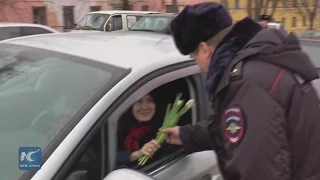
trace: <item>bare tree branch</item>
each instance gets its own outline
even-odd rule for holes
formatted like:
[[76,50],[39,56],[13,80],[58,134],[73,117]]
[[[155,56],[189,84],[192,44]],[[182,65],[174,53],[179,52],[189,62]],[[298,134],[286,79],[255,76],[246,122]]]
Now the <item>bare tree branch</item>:
[[132,6],[137,3],[142,2],[146,2],[146,0],[121,0],[121,5],[120,5],[122,10],[132,10]]
[[309,1],[307,0],[299,0],[298,3],[298,11],[301,16],[306,16],[308,17],[309,25],[308,29],[311,30],[315,29],[314,28],[314,22],[316,18],[317,14],[318,7],[320,2],[320,0],[315,0],[311,1],[314,3],[309,3]]
[[253,18],[253,14],[252,11],[253,13],[252,8],[252,4],[253,0],[248,0],[247,8],[247,12],[249,17]]
[[229,11],[229,5],[228,0],[223,0],[221,1],[225,8]]
[[274,14],[276,10],[280,0],[248,0],[247,9],[248,16],[254,19],[258,18],[261,14],[267,14],[272,15]]
[[278,0],[273,0],[272,2],[272,6],[270,15],[273,16],[278,6],[280,1]]

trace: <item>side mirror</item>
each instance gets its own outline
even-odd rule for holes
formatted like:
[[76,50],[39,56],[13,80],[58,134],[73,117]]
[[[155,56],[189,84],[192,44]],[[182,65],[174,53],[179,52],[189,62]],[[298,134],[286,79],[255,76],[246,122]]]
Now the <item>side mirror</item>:
[[103,180],[118,180],[122,179],[139,180],[156,180],[156,179],[143,173],[134,170],[128,169],[120,169],[113,171],[106,176]]
[[88,180],[87,177],[87,171],[83,170],[80,170],[73,172],[65,179],[68,180]]
[[112,30],[112,23],[111,25],[110,23],[106,25],[106,31],[111,32]]

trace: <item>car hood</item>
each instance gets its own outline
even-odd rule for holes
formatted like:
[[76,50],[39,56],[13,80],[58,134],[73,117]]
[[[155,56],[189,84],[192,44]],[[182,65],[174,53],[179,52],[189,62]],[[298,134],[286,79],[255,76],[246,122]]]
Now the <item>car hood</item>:
[[85,32],[100,32],[102,31],[94,30],[72,30],[69,32],[80,32],[78,33]]

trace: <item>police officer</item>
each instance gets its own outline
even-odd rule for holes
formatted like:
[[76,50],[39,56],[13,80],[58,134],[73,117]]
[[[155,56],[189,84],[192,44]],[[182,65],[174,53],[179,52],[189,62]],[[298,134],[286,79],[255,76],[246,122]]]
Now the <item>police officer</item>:
[[312,81],[319,78],[316,70],[305,53],[301,49],[298,39],[292,34],[287,35],[275,29],[264,29],[256,22],[249,18],[245,18],[233,25],[231,17],[223,6],[217,3],[202,3],[190,6],[186,6],[178,16],[172,21],[170,29],[177,48],[183,55],[191,55],[202,70],[207,72],[207,77],[205,81],[205,86],[210,98],[214,112],[209,121],[202,121],[198,124],[164,129],[160,131],[168,133],[167,143],[182,145],[191,153],[206,150],[214,150],[217,154],[220,168],[225,180],[320,180],[320,102],[312,85]]
[[259,24],[264,28],[268,28],[268,24],[271,20],[272,22],[272,16],[270,15],[260,15],[259,20]]

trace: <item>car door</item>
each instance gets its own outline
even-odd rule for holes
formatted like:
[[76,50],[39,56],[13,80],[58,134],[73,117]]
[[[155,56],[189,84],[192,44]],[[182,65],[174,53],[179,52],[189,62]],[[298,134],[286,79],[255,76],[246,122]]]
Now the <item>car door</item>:
[[[191,123],[195,123],[200,119],[205,120],[206,113],[200,110],[204,108],[205,103],[203,102],[204,94],[199,86],[200,76],[198,67],[192,62],[167,67],[149,74],[145,77],[136,82],[134,86],[127,90],[128,93],[121,96],[122,101],[118,101],[119,105],[110,116],[108,123],[109,127],[108,131],[109,143],[109,165],[110,171],[116,170],[117,137],[117,129],[118,121],[123,113],[123,111],[128,109],[132,104],[147,93],[168,83],[182,79],[185,79],[187,83],[191,98],[196,100],[197,108],[192,109],[192,119]],[[215,176],[219,175],[218,163],[214,151],[206,151],[187,155],[183,147],[175,152],[164,157],[156,162],[145,167],[138,167],[137,170],[143,172],[160,180],[167,180],[165,179],[176,180],[180,179],[191,180],[201,179],[203,180],[210,179]]]

